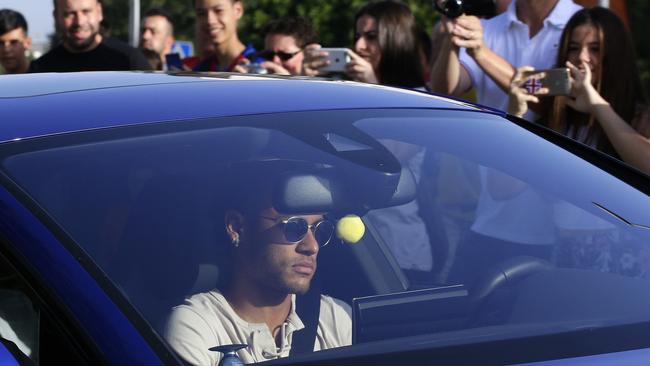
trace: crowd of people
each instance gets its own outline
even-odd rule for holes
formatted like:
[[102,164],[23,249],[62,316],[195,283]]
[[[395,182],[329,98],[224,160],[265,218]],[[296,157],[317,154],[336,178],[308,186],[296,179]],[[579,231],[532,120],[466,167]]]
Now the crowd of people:
[[[418,25],[410,8],[405,2],[386,0],[368,2],[355,15],[354,44],[345,49],[347,62],[336,76],[362,82],[418,89],[460,97],[473,90],[477,102],[537,122],[616,157],[645,172],[650,172],[650,117],[636,62],[635,51],[628,28],[613,12],[600,7],[585,9],[571,0],[498,0],[494,2],[496,16],[479,18],[473,15],[443,16],[430,33]],[[317,32],[307,19],[294,17],[274,20],[263,28],[264,48],[260,51],[243,41],[238,33],[238,23],[245,13],[243,0],[197,0],[193,1],[196,20],[196,55],[182,59],[172,52],[174,41],[174,18],[163,9],[150,9],[144,13],[138,50],[104,34],[102,0],[54,0],[54,18],[60,43],[43,56],[30,62],[26,55],[31,46],[27,22],[21,14],[9,9],[0,9],[0,62],[7,73],[115,70],[180,70],[266,73],[309,76],[326,75],[331,71],[328,49],[320,46]],[[530,85],[539,85],[545,75],[535,70],[568,68],[571,87],[569,95],[548,95],[547,87],[531,90]]]

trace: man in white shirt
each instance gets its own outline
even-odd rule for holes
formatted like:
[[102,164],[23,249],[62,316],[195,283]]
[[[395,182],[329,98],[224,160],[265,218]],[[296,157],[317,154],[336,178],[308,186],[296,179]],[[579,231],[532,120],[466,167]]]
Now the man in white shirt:
[[507,109],[508,96],[507,91],[516,68],[529,64],[537,69],[552,68],[556,62],[560,36],[565,25],[573,14],[582,7],[569,0],[516,0],[510,3],[505,12],[489,20],[481,20],[476,17],[463,15],[455,19],[446,19],[444,25],[447,36],[441,43],[441,48],[431,73],[431,91],[458,96],[468,91],[471,87],[475,88],[479,104],[503,110]]
[[[316,258],[320,249],[332,239],[335,230],[334,225],[321,214],[292,216],[282,215],[273,208],[268,198],[256,201],[255,197],[269,197],[271,192],[261,193],[242,194],[241,202],[231,205],[225,214],[225,227],[229,240],[230,263],[232,267],[222,288],[192,296],[183,304],[174,308],[165,331],[165,337],[170,346],[187,362],[194,365],[216,365],[221,358],[221,353],[208,350],[212,347],[233,344],[248,344],[246,348],[237,352],[243,363],[253,363],[288,356],[296,337],[295,332],[306,327],[296,311],[296,294],[305,294],[309,290],[317,265]],[[320,308],[314,340],[310,339],[314,351],[351,344],[351,315],[349,306],[345,302],[320,294]]]

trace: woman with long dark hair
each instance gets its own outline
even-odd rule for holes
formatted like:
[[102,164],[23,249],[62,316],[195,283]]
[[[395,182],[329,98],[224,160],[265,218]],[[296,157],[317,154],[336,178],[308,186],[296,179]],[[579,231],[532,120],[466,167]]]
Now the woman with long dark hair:
[[[568,97],[558,96],[546,104],[540,103],[543,110],[541,119],[548,127],[618,158],[643,171],[650,173],[650,115],[640,80],[633,43],[628,31],[622,21],[608,9],[597,7],[579,11],[568,21],[561,38],[557,67],[567,67],[570,71],[572,90]],[[522,116],[528,110],[528,103],[539,103],[539,97],[547,93],[546,89],[540,90],[533,95],[526,90],[526,84],[540,77],[531,67],[523,67],[518,69],[511,83],[509,110],[511,114]]]
[[[355,41],[353,50],[348,50],[350,61],[346,68],[346,75],[353,80],[370,83],[415,88],[425,86],[423,55],[423,49],[420,44],[419,31],[413,14],[407,4],[397,1],[379,1],[367,4],[358,11],[355,17]],[[320,50],[320,45],[307,46],[304,67],[305,74],[312,76],[319,74],[319,70],[327,65],[327,53]]]

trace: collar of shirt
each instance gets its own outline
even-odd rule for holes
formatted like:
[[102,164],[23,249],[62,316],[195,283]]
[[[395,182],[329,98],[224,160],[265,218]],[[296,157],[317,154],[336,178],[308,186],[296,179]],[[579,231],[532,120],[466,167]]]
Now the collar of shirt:
[[[559,0],[549,15],[544,20],[544,28],[550,25],[559,28],[563,28],[571,17],[575,12],[578,5],[571,0]],[[506,11],[507,24],[511,26],[514,24],[525,24],[517,18],[516,6],[517,0],[510,2]]]
[[[231,318],[235,320],[239,325],[240,329],[245,330],[246,337],[249,341],[248,347],[252,354],[259,360],[270,359],[288,356],[291,346],[291,341],[293,332],[303,329],[304,325],[296,311],[296,296],[291,294],[291,306],[290,313],[280,329],[282,342],[280,347],[276,347],[274,338],[272,332],[265,323],[250,323],[241,318],[234,310],[221,293],[215,293],[215,295],[221,298],[224,305]],[[259,359],[260,355],[263,359]]]

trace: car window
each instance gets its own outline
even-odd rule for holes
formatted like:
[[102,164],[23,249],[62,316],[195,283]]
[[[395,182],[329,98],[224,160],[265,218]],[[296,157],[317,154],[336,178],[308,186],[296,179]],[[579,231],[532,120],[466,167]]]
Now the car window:
[[[318,288],[350,310],[353,322],[343,333],[350,333],[355,344],[399,337],[436,334],[437,339],[471,339],[489,326],[495,338],[512,336],[512,327],[517,324],[517,334],[535,334],[590,326],[606,326],[648,319],[645,310],[650,303],[650,252],[647,216],[648,197],[614,176],[530,132],[495,115],[474,112],[407,110],[346,111],[293,113],[178,122],[80,133],[14,143],[4,147],[2,168],[6,175],[66,232],[68,245],[78,245],[164,339],[172,309],[189,297],[219,288],[231,269],[223,205],[243,187],[231,184],[234,177],[240,182],[265,181],[263,170],[237,169],[242,164],[275,159],[325,167],[334,181],[346,182],[337,209],[331,216],[334,221],[348,214],[360,215],[366,232],[358,242],[336,239],[318,253]],[[407,175],[413,178],[413,197],[403,202],[393,197]],[[288,192],[299,206],[303,191]]]
[[54,304],[44,305],[42,298],[47,298],[47,294],[38,292],[39,284],[28,282],[15,268],[16,262],[9,261],[4,255],[0,253],[0,340],[20,366],[41,365],[81,365],[100,361],[91,358],[89,350],[81,350],[80,345],[86,341],[80,338],[72,339],[69,335],[77,333],[72,329],[66,329],[60,313],[56,313]]

